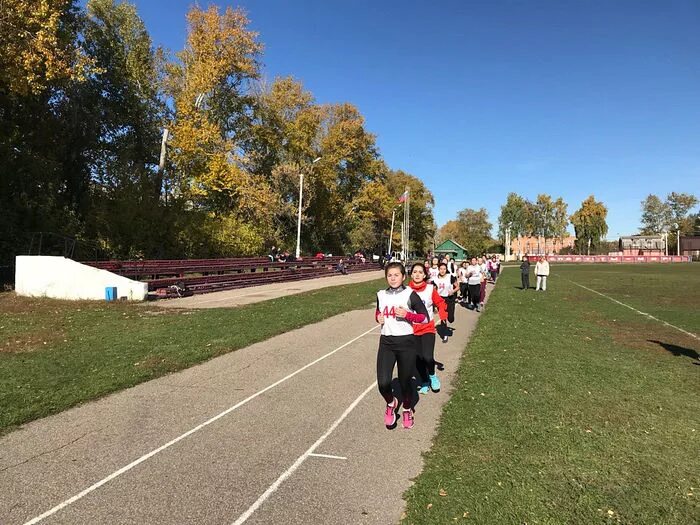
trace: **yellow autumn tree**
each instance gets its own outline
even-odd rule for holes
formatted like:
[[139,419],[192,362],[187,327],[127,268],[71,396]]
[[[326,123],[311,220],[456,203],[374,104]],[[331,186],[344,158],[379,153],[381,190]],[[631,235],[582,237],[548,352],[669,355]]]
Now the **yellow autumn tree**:
[[73,5],[73,0],[3,0],[0,4],[0,83],[8,87],[9,92],[21,95],[37,94],[63,80],[84,78],[89,62],[78,46],[75,37],[77,30],[77,12]]
[[252,101],[247,89],[248,83],[259,76],[258,57],[262,49],[255,32],[248,30],[248,20],[242,11],[230,8],[221,13],[215,5],[203,10],[196,6],[187,13],[188,33],[184,50],[177,54],[178,61],[168,66],[166,84],[175,109],[174,118],[169,127],[172,137],[171,146],[171,159],[180,196],[188,202],[192,208],[208,213],[215,224],[213,234],[219,239],[238,235],[237,225],[247,224],[246,237],[253,246],[246,246],[243,252],[261,248],[273,225],[266,210],[276,201],[266,178],[246,169],[247,160],[242,151],[241,132],[246,126],[247,113]]

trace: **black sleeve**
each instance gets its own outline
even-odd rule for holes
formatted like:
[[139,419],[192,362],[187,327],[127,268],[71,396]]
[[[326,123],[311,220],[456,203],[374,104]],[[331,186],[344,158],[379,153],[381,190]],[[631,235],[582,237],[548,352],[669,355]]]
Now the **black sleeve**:
[[426,306],[415,291],[413,291],[410,296],[409,303],[410,308],[416,313],[422,314],[426,316],[426,320],[429,319],[429,315]]

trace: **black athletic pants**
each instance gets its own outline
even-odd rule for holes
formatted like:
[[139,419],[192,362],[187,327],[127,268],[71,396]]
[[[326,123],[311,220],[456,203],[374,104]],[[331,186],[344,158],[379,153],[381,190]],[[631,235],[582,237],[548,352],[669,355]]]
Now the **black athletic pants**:
[[468,287],[467,283],[460,283],[460,292],[462,300],[468,302]]
[[417,345],[416,336],[412,335],[400,336],[389,336],[381,335],[377,357],[377,378],[379,391],[388,404],[393,402],[394,398],[391,385],[394,366],[398,364],[398,375],[404,410],[412,407],[414,398],[411,386],[411,380],[416,363]]
[[474,308],[478,307],[480,303],[480,298],[481,284],[469,284],[469,289],[470,301]]
[[521,276],[522,288],[525,289],[529,289],[530,285],[529,280],[529,273],[527,274],[522,273]]
[[434,352],[436,337],[436,333],[428,333],[416,337],[417,341],[417,357],[416,364],[422,384],[429,383],[429,379],[428,375],[435,375],[435,367]]
[[447,321],[450,323],[454,323],[455,319],[455,305],[456,299],[455,295],[451,295],[442,298],[447,302]]

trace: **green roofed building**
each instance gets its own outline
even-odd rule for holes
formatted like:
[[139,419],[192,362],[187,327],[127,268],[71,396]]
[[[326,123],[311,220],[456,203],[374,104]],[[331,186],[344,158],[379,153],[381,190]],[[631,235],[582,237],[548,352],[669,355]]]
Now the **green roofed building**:
[[466,259],[468,255],[466,249],[462,246],[453,240],[449,239],[443,242],[436,247],[434,251],[435,254],[440,255],[450,254],[451,258],[458,260],[462,260]]

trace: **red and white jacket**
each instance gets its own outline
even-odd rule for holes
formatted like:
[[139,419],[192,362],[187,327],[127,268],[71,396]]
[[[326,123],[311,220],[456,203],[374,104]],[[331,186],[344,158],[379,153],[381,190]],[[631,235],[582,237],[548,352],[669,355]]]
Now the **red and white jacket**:
[[436,333],[435,323],[433,322],[434,316],[434,308],[438,307],[438,315],[441,320],[447,320],[447,305],[445,301],[439,294],[435,285],[424,282],[419,285],[410,280],[409,286],[420,298],[425,305],[429,316],[429,322],[425,323],[414,323],[413,328],[414,334],[418,336],[432,333]]

